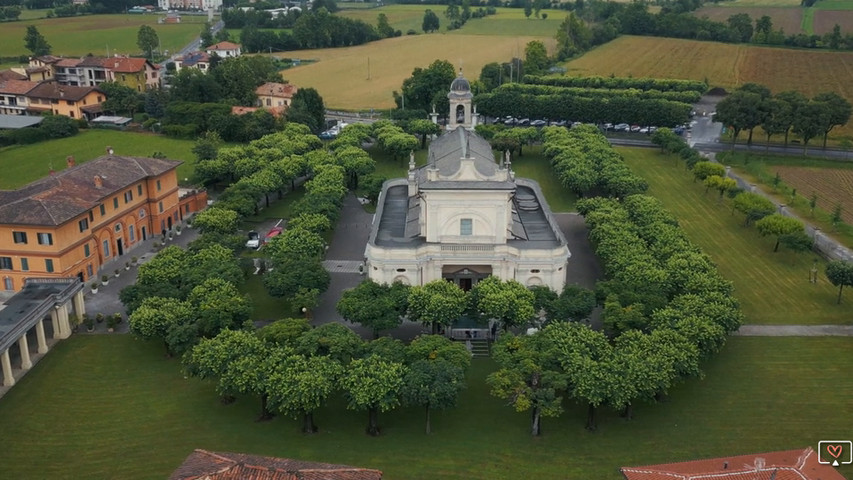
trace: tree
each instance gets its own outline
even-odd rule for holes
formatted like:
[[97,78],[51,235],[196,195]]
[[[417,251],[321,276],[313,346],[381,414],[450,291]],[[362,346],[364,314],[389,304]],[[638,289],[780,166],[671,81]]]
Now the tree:
[[777,252],[781,240],[781,236],[794,234],[804,231],[804,226],[802,222],[794,218],[784,216],[780,214],[773,214],[763,218],[755,223],[757,230],[761,236],[765,236],[772,235],[778,237],[773,251]]
[[319,132],[325,124],[325,106],[322,98],[315,88],[300,88],[293,97],[291,105],[287,112],[287,117],[289,121],[306,125],[315,133]]
[[126,113],[132,117],[137,110],[138,112],[142,102],[142,95],[134,89],[115,82],[104,82],[98,86],[105,92],[106,100],[101,104],[105,111],[116,113]]
[[525,48],[525,54],[524,65],[526,73],[532,75],[540,75],[546,73],[550,65],[550,61],[548,57],[546,48],[542,42],[534,40],[528,43]]
[[595,293],[588,289],[575,285],[566,285],[560,295],[550,304],[550,308],[545,308],[549,315],[549,320],[556,321],[580,321],[590,316],[597,303]]
[[423,360],[428,361],[435,361],[440,360],[445,361],[459,368],[464,372],[471,364],[471,355],[462,343],[453,341],[441,335],[419,335],[407,347],[405,353],[407,364],[413,364]]
[[440,29],[440,21],[438,15],[430,9],[426,9],[424,15],[422,25],[422,30],[426,33],[432,33]]
[[831,220],[834,229],[835,231],[842,220],[842,207],[840,203],[837,203],[833,210],[830,220]]
[[150,25],[141,25],[137,34],[137,45],[145,54],[147,58],[151,59],[153,56],[153,52],[159,45],[159,39],[155,30]]
[[219,235],[225,235],[237,232],[239,217],[236,211],[224,208],[208,208],[195,215],[193,222],[203,233],[211,233]]
[[219,381],[219,390],[233,394],[257,395],[261,402],[261,411],[257,421],[264,421],[272,419],[274,415],[269,406],[269,392],[270,380],[285,361],[289,351],[280,346],[263,343],[255,335],[255,342],[250,350],[229,362]]
[[493,396],[503,399],[518,412],[531,411],[531,434],[538,437],[542,434],[541,417],[558,417],[563,411],[562,403],[563,398],[557,394],[567,388],[567,378],[560,367],[551,344],[542,332],[527,336],[516,336],[510,333],[501,336],[493,350],[493,355],[500,369],[490,374],[486,380]]
[[307,356],[327,356],[344,365],[349,364],[353,359],[361,356],[365,348],[364,341],[350,329],[339,323],[326,323],[304,333],[296,339],[295,348],[297,353]]
[[814,101],[822,103],[827,112],[823,118],[825,122],[823,125],[823,148],[826,148],[828,134],[836,126],[842,126],[847,124],[853,112],[853,106],[843,97],[833,92],[822,93],[814,97]]
[[438,135],[441,130],[440,126],[427,119],[417,119],[410,121],[404,130],[408,133],[421,136],[421,149],[426,149],[426,140],[431,135]]
[[265,247],[268,251],[271,258],[277,263],[283,263],[290,259],[315,259],[321,257],[325,248],[325,241],[317,234],[304,229],[288,229],[282,234],[273,238]]
[[231,329],[242,328],[249,319],[252,311],[252,304],[249,296],[241,294],[233,284],[221,278],[209,278],[191,290],[187,300],[193,307],[196,313],[196,323],[199,335],[208,338],[215,336],[223,329]]
[[478,282],[471,291],[474,306],[481,315],[498,320],[506,332],[509,327],[524,327],[536,314],[533,308],[534,294],[520,283],[514,280],[501,281],[497,276],[490,276]]
[[486,93],[491,91],[502,84],[503,76],[503,70],[500,64],[496,62],[492,62],[483,66],[480,73],[479,80],[482,84]]
[[269,294],[274,297],[293,299],[299,292],[301,288],[323,292],[328,288],[330,281],[330,274],[323,268],[320,259],[300,257],[287,257],[275,263],[275,268],[264,275],[263,283]]
[[729,28],[736,33],[738,42],[749,43],[753,35],[753,30],[752,21],[749,15],[744,13],[741,13],[730,16],[727,21]]
[[371,330],[374,338],[378,338],[381,331],[392,329],[400,325],[406,310],[406,302],[398,302],[399,297],[392,296],[391,288],[388,284],[381,285],[369,279],[359,284],[356,288],[344,292],[336,307],[339,314],[348,321],[359,324]]
[[354,410],[367,410],[369,417],[368,425],[365,432],[372,436],[378,436],[381,430],[378,424],[378,413],[389,411],[400,404],[399,394],[403,384],[403,376],[406,369],[402,363],[388,361],[377,355],[372,355],[366,358],[353,360],[347,367],[345,372],[340,380],[340,384],[343,389],[348,402],[347,408]]
[[336,361],[329,357],[307,357],[299,355],[293,355],[286,358],[285,362],[278,367],[270,377],[268,386],[270,407],[279,412],[294,418],[302,417],[302,433],[309,434],[317,433],[318,429],[314,422],[314,411],[323,406],[330,395],[337,389],[340,376],[343,372],[343,367]]
[[288,227],[292,229],[303,229],[318,234],[322,234],[331,229],[331,223],[327,216],[314,213],[303,213],[291,219],[288,223]]
[[419,360],[408,366],[404,375],[401,393],[404,403],[411,406],[419,406],[425,408],[426,434],[431,434],[430,413],[431,409],[444,409],[454,407],[460,391],[465,387],[464,378],[464,371],[460,367],[442,359],[433,361],[425,360]]
[[792,130],[802,138],[803,144],[803,155],[805,155],[809,141],[824,132],[826,127],[829,123],[830,110],[821,102],[812,101],[801,106],[797,111],[793,119]]
[[[777,94],[774,98],[785,103],[785,108],[781,110],[783,118],[778,120],[783,126],[785,138],[784,143],[787,147],[789,134],[793,126],[795,119],[801,110],[809,101],[800,93],[796,91],[785,91]],[[773,111],[771,105],[771,113]]]
[[[182,359],[183,366],[187,374],[204,379],[221,379],[227,372],[231,364],[242,357],[254,355],[263,349],[264,344],[253,332],[238,330],[224,330],[212,338],[204,339],[191,349]],[[217,387],[224,403],[229,403],[233,401],[235,392],[231,390],[229,384],[220,382]]]
[[841,303],[843,286],[853,286],[853,263],[838,260],[828,262],[825,273],[830,282],[835,286],[839,287],[837,301],[838,305]]
[[203,49],[215,43],[213,35],[211,31],[212,26],[211,26],[210,22],[204,22],[202,30],[200,36],[201,41],[201,45],[200,45]]
[[49,55],[51,51],[51,47],[42,34],[38,31],[37,27],[33,25],[28,25],[24,39],[26,49],[30,51],[35,56]]
[[432,325],[432,333],[437,333],[439,326],[448,326],[460,317],[465,310],[467,302],[467,294],[454,283],[440,279],[428,283],[422,286],[415,286],[411,288],[408,298],[408,308],[409,318],[414,321],[419,321],[425,325]]
[[727,177],[723,177],[716,175],[711,175],[704,180],[703,182],[707,189],[713,189],[719,192],[718,200],[721,201],[725,193],[730,190],[737,188],[737,184],[735,180]]
[[294,346],[297,339],[304,333],[312,329],[306,318],[286,318],[271,323],[263,327],[257,331],[257,335],[265,342],[286,346]]
[[377,31],[382,38],[387,38],[394,37],[395,33],[394,29],[390,25],[387,16],[383,13],[379,13],[377,21]]
[[693,168],[694,180],[704,180],[709,177],[715,175],[721,177],[725,175],[725,167],[721,164],[708,161],[702,161],[696,163]]
[[434,105],[436,111],[445,112],[449,111],[449,103],[447,97],[447,90],[457,75],[452,64],[445,60],[436,60],[426,68],[417,67],[413,71],[411,76],[403,81],[400,93],[394,93],[395,103],[401,108],[404,102],[407,108],[431,111]]
[[198,137],[192,151],[196,156],[198,161],[202,162],[215,159],[217,156],[219,147],[221,146],[222,140],[220,135],[214,131],[207,131]]
[[744,226],[748,225],[767,216],[772,214],[776,210],[776,206],[772,201],[761,195],[750,192],[741,192],[734,197],[733,204],[733,209],[745,214]]
[[[556,36],[557,44],[557,58],[561,61],[567,60],[572,57],[587,50],[591,45],[592,37],[592,33],[588,26],[578,17],[572,11],[565,19],[559,28]],[[641,8],[646,8],[644,4]]]
[[753,128],[759,125],[763,122],[766,115],[767,107],[763,106],[767,103],[760,94],[745,90],[737,90],[718,103],[716,119],[732,129],[732,150],[740,132],[744,130],[750,130],[750,136],[748,142],[751,143],[751,133]]
[[170,332],[174,327],[193,321],[193,313],[188,303],[173,298],[149,297],[142,301],[141,305],[128,317],[129,328],[132,333],[144,339],[158,338],[163,340],[167,357],[175,353],[175,351],[167,340]]
[[772,20],[770,16],[764,15],[755,21],[755,30],[756,34],[764,35],[762,41],[766,43],[773,29],[773,25]]
[[525,17],[529,19],[529,18],[533,12],[533,8],[532,1],[530,0],[525,0],[524,3],[524,13]]

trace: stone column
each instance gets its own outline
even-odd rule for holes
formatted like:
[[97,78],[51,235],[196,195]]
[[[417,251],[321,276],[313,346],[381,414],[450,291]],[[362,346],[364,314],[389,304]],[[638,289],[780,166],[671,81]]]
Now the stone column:
[[85,308],[83,292],[82,290],[76,293],[73,298],[73,304],[74,312],[76,315],[78,324],[82,323],[83,317],[85,313]]
[[33,367],[32,365],[26,333],[18,339],[18,343],[22,362],[22,369],[27,370]]
[[43,318],[36,323],[36,330],[38,346],[38,353],[42,354],[47,353],[48,347],[46,343],[44,327],[43,322]]
[[0,356],[0,363],[2,363],[3,378],[3,385],[11,387],[15,384],[15,380],[12,372],[10,359],[9,354],[7,348]]
[[50,311],[53,333],[53,338],[55,339],[59,338],[61,333],[59,329],[59,316],[58,309],[55,308]]
[[67,306],[64,304],[60,306],[58,313],[59,317],[60,331],[61,333],[60,338],[65,339],[70,336],[70,327]]

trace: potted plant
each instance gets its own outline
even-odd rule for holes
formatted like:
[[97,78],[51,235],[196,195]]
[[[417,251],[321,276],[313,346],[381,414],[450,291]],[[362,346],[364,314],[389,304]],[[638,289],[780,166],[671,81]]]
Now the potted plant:
[[129,260],[128,262],[125,262],[125,270],[129,270],[131,265],[130,264]]
[[98,324],[103,323],[105,317],[103,313],[97,313],[95,319],[96,320]]
[[181,235],[181,226],[179,225],[178,224],[175,228],[176,233],[177,235]]
[[174,239],[174,235],[173,232],[169,232],[168,236],[168,240],[171,241]]
[[121,322],[122,318],[122,317],[120,313],[115,313],[107,318],[107,324],[108,330],[109,332],[113,332],[115,327]]
[[86,327],[88,333],[89,331],[90,333],[94,331],[94,323],[95,323],[94,319],[90,317],[86,314],[84,314],[83,317],[83,323]]
[[99,285],[99,282],[95,281],[96,282],[91,283],[91,290],[92,294],[97,294]]
[[114,273],[116,278],[120,276],[120,269],[115,269]]
[[105,273],[101,278],[102,285],[107,286],[108,284],[109,278]]
[[132,265],[135,266],[138,264],[138,258],[135,256],[133,256],[131,260]]

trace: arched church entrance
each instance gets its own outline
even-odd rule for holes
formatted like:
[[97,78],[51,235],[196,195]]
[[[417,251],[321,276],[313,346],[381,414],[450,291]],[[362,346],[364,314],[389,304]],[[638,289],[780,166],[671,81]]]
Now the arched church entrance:
[[491,265],[445,265],[442,269],[442,278],[446,280],[454,283],[464,291],[468,291],[481,280],[485,279],[492,274],[492,269]]

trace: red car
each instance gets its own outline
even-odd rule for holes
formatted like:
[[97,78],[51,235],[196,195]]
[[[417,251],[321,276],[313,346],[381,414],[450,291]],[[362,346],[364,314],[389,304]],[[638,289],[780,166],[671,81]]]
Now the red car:
[[272,238],[273,238],[279,235],[283,232],[283,228],[279,226],[275,227],[273,227],[266,235],[264,239],[264,244],[266,244],[270,242]]

